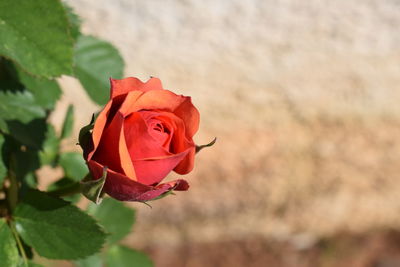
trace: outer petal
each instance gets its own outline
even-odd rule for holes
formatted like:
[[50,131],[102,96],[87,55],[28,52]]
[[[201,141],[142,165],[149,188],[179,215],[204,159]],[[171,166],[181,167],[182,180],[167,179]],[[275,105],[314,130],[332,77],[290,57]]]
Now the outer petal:
[[182,103],[174,110],[174,114],[176,115],[183,120],[185,124],[186,134],[187,138],[192,138],[198,130],[199,127],[200,117],[199,111],[194,106],[191,101],[191,97],[187,97],[183,103]]
[[134,104],[131,108],[131,112],[132,112],[144,109],[151,110],[163,110],[172,112],[182,104],[188,97],[181,95],[177,95],[171,91],[165,90],[153,90],[144,93]]
[[192,171],[194,167],[195,149],[194,145],[193,147],[189,149],[187,154],[185,158],[183,158],[181,162],[173,169],[176,173],[181,174],[181,175],[186,174]]
[[[91,151],[87,152],[88,154],[87,160],[91,159],[97,149],[99,144],[105,128],[112,120],[117,112],[120,108],[123,103],[125,102],[126,98],[123,94],[110,100],[99,114],[96,119],[92,133],[93,147]],[[139,97],[142,93],[138,92],[129,97],[135,99]]]
[[[149,186],[136,182],[121,174],[115,172],[109,169],[107,172],[107,176],[106,181],[104,187],[105,192],[112,197],[121,201],[148,201],[158,197],[162,194],[175,189],[178,190],[187,190],[189,187],[188,183],[184,180],[178,180],[156,186]],[[95,161],[92,160],[87,163],[94,179],[98,179],[102,176],[103,166]]]
[[93,155],[93,159],[106,166],[116,171],[123,173],[135,181],[137,179],[125,140],[124,129],[124,119],[121,114],[117,112],[110,124],[106,128],[104,131],[96,153]]
[[141,91],[130,91],[126,96],[123,103],[122,104],[119,109],[119,112],[125,117],[129,115],[134,112],[138,111],[139,110],[134,109],[135,103],[141,98],[144,93]]
[[93,150],[88,153],[87,161],[88,160],[89,161],[92,157],[98,146],[103,132],[105,127],[110,110],[112,105],[112,101],[109,101],[104,108],[99,114],[94,125],[93,131],[92,134],[93,146]]
[[138,79],[139,78],[130,77],[129,78],[121,79],[122,80],[114,79],[110,78],[111,88],[110,97],[111,99],[119,95],[127,94],[131,91],[137,90],[145,92],[153,90],[163,90],[161,82],[158,78],[151,78],[145,83]]
[[173,190],[180,191],[187,191],[189,188],[190,187],[187,181],[182,179],[177,179],[179,180],[175,180],[165,183],[170,185],[175,189]]
[[163,157],[159,158],[153,158],[134,160],[133,163],[136,172],[136,176],[139,182],[148,185],[156,184],[162,181],[168,174],[170,172],[184,159],[189,151],[183,151],[183,152],[170,156]]

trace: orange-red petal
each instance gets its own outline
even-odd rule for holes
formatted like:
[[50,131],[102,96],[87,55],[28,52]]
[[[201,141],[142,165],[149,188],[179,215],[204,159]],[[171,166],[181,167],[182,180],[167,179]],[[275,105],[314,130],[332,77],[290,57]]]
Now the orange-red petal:
[[187,129],[183,120],[179,117],[172,113],[162,112],[162,115],[169,118],[174,122],[175,128],[174,134],[172,138],[170,150],[178,153],[184,151],[188,151],[187,155],[186,155],[173,170],[179,174],[186,174],[190,172],[194,167],[195,145],[191,137],[186,134]]
[[126,141],[130,156],[132,160],[154,157],[166,156],[171,155],[149,132],[148,126],[142,117],[141,112],[135,112],[125,119],[124,124],[124,133]]
[[87,160],[89,161],[92,157],[95,151],[96,151],[102,136],[104,129],[106,125],[108,116],[112,105],[112,101],[109,101],[104,108],[99,114],[96,119],[92,133],[93,146],[93,150],[88,153],[88,157]]
[[165,90],[153,90],[144,93],[131,107],[130,113],[132,112],[144,109],[149,110],[161,110],[173,112],[177,107],[184,102],[187,97],[181,95],[177,95],[171,91]]
[[118,112],[114,117],[110,124],[106,127],[101,138],[99,145],[96,152],[93,156],[93,159],[106,166],[118,172],[123,173],[127,176],[134,180],[137,180],[134,169],[125,140],[124,129],[124,119],[122,115]]
[[144,92],[150,91],[153,90],[163,90],[161,82],[158,78],[150,78],[147,82],[143,83],[140,79],[133,77],[127,77],[129,78],[121,79],[114,79],[110,78],[111,89],[110,96],[111,99],[119,95],[127,94],[128,93],[132,91],[138,90]]
[[162,181],[186,156],[189,151],[184,151],[170,156],[155,158],[151,158],[134,160],[133,163],[138,181],[144,184],[149,185],[156,184]]
[[191,102],[191,98],[186,96],[178,95],[174,93],[167,90],[156,90],[150,91],[144,93],[139,97],[132,99],[127,97],[122,107],[121,108],[121,112],[126,116],[134,112],[141,110],[158,110],[172,112],[183,120],[185,124],[187,137],[190,138],[197,132],[199,126],[200,116],[198,111]]
[[192,138],[198,130],[199,127],[200,117],[199,111],[197,109],[192,103],[190,97],[186,97],[186,98],[178,107],[174,109],[173,113],[183,120],[185,124],[185,128],[187,138]]
[[193,147],[188,149],[188,153],[187,154],[182,160],[173,170],[177,173],[183,175],[188,173],[192,171],[194,167],[195,149],[194,145]]

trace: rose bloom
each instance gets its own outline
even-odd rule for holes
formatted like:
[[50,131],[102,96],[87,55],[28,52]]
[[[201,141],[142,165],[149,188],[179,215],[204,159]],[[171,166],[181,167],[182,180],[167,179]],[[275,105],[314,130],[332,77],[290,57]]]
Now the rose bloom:
[[108,170],[103,190],[113,198],[123,201],[148,201],[173,190],[186,190],[190,187],[185,180],[180,179],[164,183],[160,183],[172,170],[179,174],[187,174],[193,169],[196,146],[192,139],[199,126],[199,112],[193,105],[190,97],[179,95],[164,89],[159,79],[151,78],[145,84],[136,78],[128,78],[120,80],[111,79],[111,93],[110,100],[99,114],[94,124],[90,145],[83,147],[85,159],[94,180],[103,177],[103,170]]

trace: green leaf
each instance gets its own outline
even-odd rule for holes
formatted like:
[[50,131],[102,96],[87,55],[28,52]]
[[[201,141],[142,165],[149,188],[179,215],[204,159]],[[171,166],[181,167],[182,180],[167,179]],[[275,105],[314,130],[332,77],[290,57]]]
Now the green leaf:
[[43,119],[35,119],[26,124],[22,123],[18,120],[6,121],[7,128],[12,137],[20,143],[20,145],[24,145],[30,148],[36,149],[37,150],[41,149],[45,140],[47,129],[47,122]]
[[6,165],[3,160],[3,146],[5,142],[5,140],[4,136],[0,134],[0,188],[1,188],[5,177],[7,174],[7,169]]
[[67,16],[70,26],[70,31],[71,37],[75,40],[77,39],[80,34],[80,31],[81,19],[75,14],[73,9],[64,2],[63,3],[64,7],[66,11]]
[[72,73],[73,53],[73,41],[69,33],[69,25],[64,8],[60,1],[50,0],[45,0],[35,1],[27,0],[9,1],[0,1],[0,54],[11,59],[28,72],[34,75],[49,77],[53,77]]
[[[28,265],[27,267],[39,267],[43,267],[45,266],[32,262],[33,261],[28,261]],[[20,267],[25,267],[27,266],[24,265],[26,264],[22,261],[19,266]]]
[[[32,260],[34,256],[33,253],[33,249],[29,246],[20,238],[20,241],[23,249],[25,253],[27,259]],[[16,229],[15,230],[16,232]],[[29,264],[29,261],[28,262]]]
[[59,99],[62,93],[61,89],[56,81],[44,78],[35,77],[30,75],[23,71],[17,68],[19,80],[25,87],[28,90],[32,93],[34,98],[37,105],[45,109],[50,110],[54,109],[56,103]]
[[40,168],[40,159],[38,153],[38,151],[34,150],[28,149],[24,151],[19,151],[15,152],[16,159],[15,162],[16,163],[15,172],[17,177],[20,181],[28,179],[30,184],[31,185],[35,184],[35,177],[32,172]]
[[[26,190],[32,188],[36,188],[38,184],[38,179],[35,173],[36,172],[27,172],[23,178],[24,185],[23,183],[23,188],[20,189],[22,190]],[[40,167],[40,165],[37,166]]]
[[110,43],[96,39],[96,38],[88,36],[80,36],[78,39],[75,51],[75,66],[74,71],[76,76],[79,80],[92,100],[98,104],[103,105],[108,101],[110,93],[110,88],[109,79],[110,77],[118,79],[122,78],[124,65],[123,60],[118,51]]
[[3,91],[20,91],[24,89],[24,86],[19,82],[15,68],[13,63],[5,58],[0,56],[0,90]]
[[19,256],[17,246],[11,230],[7,224],[5,219],[4,218],[0,218],[0,262],[2,266],[17,266],[19,261]]
[[96,204],[100,204],[103,198],[104,193],[103,190],[107,175],[107,167],[104,167],[103,172],[103,176],[100,178],[96,180],[93,179],[90,173],[83,179],[81,183],[82,187],[82,193],[86,198],[90,200],[94,203]]
[[23,188],[25,185],[36,186],[36,179],[34,171],[40,168],[39,151],[29,147],[21,146],[21,144],[10,136],[6,135],[4,137],[5,141],[2,148],[3,156],[3,160],[8,168],[11,175],[15,175],[20,182],[22,182]]
[[18,179],[22,184],[36,185],[36,178],[34,172],[36,170],[40,167],[39,152],[38,150],[29,147],[23,146],[11,136],[5,135],[5,141],[2,148],[3,156],[3,160],[12,172]]
[[77,267],[101,267],[103,266],[103,262],[101,257],[99,254],[95,254],[93,255],[88,257],[84,259],[80,260],[74,262]]
[[67,111],[63,124],[62,130],[61,133],[61,138],[63,139],[71,136],[73,130],[74,118],[74,109],[73,105],[69,105]]
[[106,259],[107,266],[118,267],[152,267],[153,264],[150,258],[145,254],[141,252],[136,251],[124,246],[116,245],[112,245],[107,252]]
[[48,130],[47,128],[46,138],[43,144],[42,150],[39,153],[40,160],[42,165],[47,165],[45,164],[54,165],[55,162],[57,158],[59,151],[60,141],[56,135],[54,127],[50,124],[48,124]]
[[35,190],[31,190],[23,197],[22,202],[17,205],[14,214],[15,225],[17,230],[25,242],[36,250],[39,255],[52,259],[74,259],[83,258],[98,252],[101,248],[105,240],[106,235],[93,218],[68,202],[57,198],[51,197],[45,193]]
[[0,120],[16,120],[26,123],[36,118],[42,118],[46,116],[45,111],[41,107],[37,105],[33,94],[27,91],[19,91],[15,92],[7,91],[0,91]]
[[61,94],[61,90],[57,82],[49,79],[31,76],[15,64],[8,60],[0,58],[0,80],[2,81],[0,85],[0,90],[5,91],[22,91],[27,90],[31,92],[34,98],[37,105],[45,109],[49,110],[54,108],[56,101],[60,98]]
[[68,152],[66,153],[62,153],[60,156],[59,163],[60,165],[63,169],[66,177],[67,177],[74,180],[75,181],[81,181],[85,176],[88,172],[88,168],[83,157],[81,153],[73,152]]
[[88,213],[95,217],[106,230],[110,235],[108,236],[108,240],[111,244],[119,241],[127,235],[130,231],[135,220],[135,211],[132,209],[125,206],[123,202],[120,202],[111,198],[104,199],[100,205],[91,204],[88,208]]

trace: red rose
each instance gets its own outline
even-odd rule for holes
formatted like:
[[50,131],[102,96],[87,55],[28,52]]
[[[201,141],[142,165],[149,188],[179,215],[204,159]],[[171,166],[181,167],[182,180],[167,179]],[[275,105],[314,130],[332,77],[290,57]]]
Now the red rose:
[[170,171],[174,170],[177,174],[187,174],[193,169],[196,146],[192,139],[193,135],[197,132],[199,124],[199,111],[192,105],[190,97],[175,94],[170,91],[163,89],[159,79],[153,77],[145,83],[136,78],[127,78],[120,80],[111,79],[111,96],[109,101],[98,116],[94,124],[90,146],[83,146],[85,158],[89,167],[93,179],[99,179],[103,174],[103,169],[107,166],[107,175],[103,190],[112,197],[124,201],[145,201],[153,199],[172,190],[187,190],[189,186],[187,182],[182,179],[160,184]]

